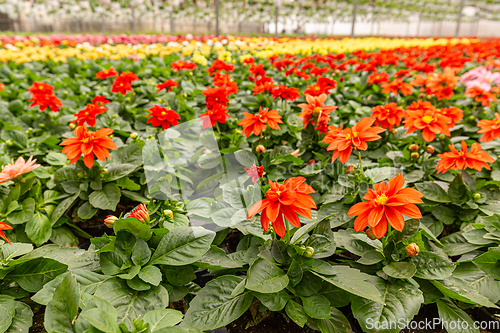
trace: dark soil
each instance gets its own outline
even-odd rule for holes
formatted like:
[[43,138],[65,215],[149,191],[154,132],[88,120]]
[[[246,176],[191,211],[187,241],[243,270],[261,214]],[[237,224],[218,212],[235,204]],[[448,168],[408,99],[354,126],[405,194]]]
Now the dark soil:
[[288,318],[285,313],[279,312],[274,312],[254,326],[247,327],[249,323],[253,323],[254,321],[251,311],[248,311],[239,318],[239,319],[227,326],[231,333],[310,333],[317,332],[306,327],[302,328]]
[[44,319],[45,307],[42,307],[40,310],[34,313],[33,321],[33,325],[29,328],[29,333],[42,333],[46,332],[45,328],[44,327]]
[[242,235],[240,231],[234,229],[230,229],[229,232],[224,241],[225,244],[230,253],[235,252],[240,241],[241,235]]
[[187,309],[186,308],[186,303],[184,299],[182,299],[176,302],[170,303],[170,308],[177,310],[185,314]]

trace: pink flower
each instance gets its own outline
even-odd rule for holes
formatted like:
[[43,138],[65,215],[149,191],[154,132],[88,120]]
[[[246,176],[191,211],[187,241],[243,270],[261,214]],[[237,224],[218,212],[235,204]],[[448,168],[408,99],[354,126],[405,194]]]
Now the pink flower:
[[474,87],[477,87],[487,92],[491,90],[493,84],[500,85],[500,72],[492,72],[485,67],[481,66],[469,71],[461,76],[460,81],[465,84],[467,91]]
[[23,157],[19,157],[16,162],[12,159],[12,163],[2,166],[2,170],[0,173],[0,183],[4,183],[8,181],[16,178],[24,174],[28,173],[32,171],[40,166],[39,164],[35,164],[36,160],[31,155],[27,162]]

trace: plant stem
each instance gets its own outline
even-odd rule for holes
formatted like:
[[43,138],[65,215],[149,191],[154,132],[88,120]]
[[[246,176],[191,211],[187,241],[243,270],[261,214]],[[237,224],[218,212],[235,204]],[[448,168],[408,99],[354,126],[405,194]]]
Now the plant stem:
[[287,245],[290,245],[290,232],[289,225],[287,219],[284,219],[285,226],[286,230],[285,241]]
[[359,150],[357,150],[358,154],[358,155],[360,166],[361,173],[364,178],[366,178],[363,168],[362,163],[361,155]]
[[218,122],[215,122],[217,132],[219,133],[217,134],[221,134],[220,128],[219,127]]

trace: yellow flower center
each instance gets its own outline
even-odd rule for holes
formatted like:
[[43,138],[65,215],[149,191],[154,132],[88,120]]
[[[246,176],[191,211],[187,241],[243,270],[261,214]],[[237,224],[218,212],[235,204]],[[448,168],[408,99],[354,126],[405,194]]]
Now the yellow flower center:
[[321,107],[317,107],[313,109],[313,113],[316,114],[320,113],[322,110],[322,108]]
[[385,205],[387,202],[389,198],[384,194],[386,193],[384,193],[381,195],[376,197],[375,201],[379,204],[381,205]]
[[89,112],[85,112],[85,115],[89,115]]
[[499,125],[500,123],[500,119],[496,119],[498,120],[495,120],[495,124]]
[[425,115],[427,116],[422,117],[422,121],[425,123],[429,124],[430,123],[435,119],[431,116]]
[[321,88],[318,86],[316,86],[315,85],[314,90],[318,90]]
[[89,142],[89,138],[83,138],[81,141],[84,143],[88,143]]
[[40,85],[39,88],[41,90],[43,90],[43,86]]
[[277,191],[274,192],[279,196],[281,195],[281,191],[277,190]]
[[163,115],[166,115],[166,113],[167,112],[163,111],[162,110],[161,115],[165,116]]

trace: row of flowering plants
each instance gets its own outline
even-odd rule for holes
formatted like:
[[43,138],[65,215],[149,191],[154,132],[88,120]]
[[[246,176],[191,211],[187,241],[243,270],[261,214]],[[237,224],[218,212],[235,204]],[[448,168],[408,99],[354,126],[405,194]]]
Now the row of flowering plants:
[[104,58],[60,61],[5,62],[0,68],[0,237],[0,332],[28,332],[31,326],[54,332],[201,332],[227,326],[243,331],[281,320],[288,324],[286,331],[354,332],[399,332],[415,319],[435,318],[462,325],[446,328],[448,332],[477,332],[478,313],[497,313],[500,297],[500,125],[500,83],[499,40],[488,40],[372,51],[296,54],[270,49],[266,58],[231,50],[187,57],[178,54],[114,60]]

